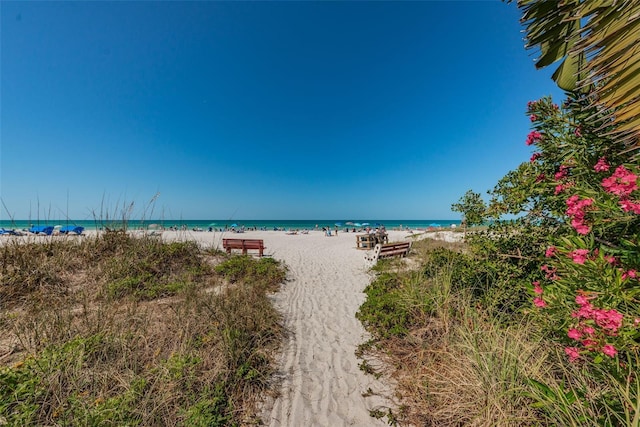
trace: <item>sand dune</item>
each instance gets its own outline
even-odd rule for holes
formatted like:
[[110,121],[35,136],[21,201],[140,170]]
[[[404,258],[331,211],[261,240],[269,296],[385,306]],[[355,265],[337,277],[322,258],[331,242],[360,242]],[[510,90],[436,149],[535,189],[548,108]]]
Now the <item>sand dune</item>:
[[[249,231],[242,234],[179,231],[164,231],[161,236],[164,241],[195,240],[205,247],[221,247],[223,237],[263,239],[266,247],[265,255],[283,261],[289,269],[288,280],[272,298],[275,306],[282,313],[285,327],[289,332],[279,362],[278,397],[264,401],[261,417],[264,423],[271,426],[385,426],[386,422],[370,417],[370,410],[392,407],[392,403],[384,398],[394,392],[391,385],[361,372],[355,353],[358,346],[369,338],[355,315],[365,298],[363,291],[372,279],[364,258],[366,251],[356,249],[356,234],[340,232],[337,236],[327,237],[320,231],[312,231],[307,234],[288,235],[284,232],[268,231]],[[460,240],[461,233],[442,231],[411,237],[420,238],[427,236],[449,241]],[[390,242],[410,239],[409,232],[389,231]]]

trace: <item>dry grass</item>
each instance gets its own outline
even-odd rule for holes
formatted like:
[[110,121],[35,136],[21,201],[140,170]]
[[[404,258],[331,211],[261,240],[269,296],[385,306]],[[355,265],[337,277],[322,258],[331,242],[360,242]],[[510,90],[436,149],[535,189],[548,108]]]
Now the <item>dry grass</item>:
[[517,330],[507,331],[490,330],[485,323],[473,325],[473,329],[452,327],[450,332],[444,332],[444,324],[434,321],[430,327],[412,331],[407,339],[392,338],[380,345],[386,349],[383,361],[395,367],[393,377],[397,383],[403,412],[399,418],[408,425],[437,426],[513,426],[540,425],[540,420],[531,406],[531,400],[524,396],[524,379],[530,373],[543,368],[544,357],[540,358],[540,346],[530,343]]
[[[266,297],[284,278],[284,270],[271,259],[256,260],[245,257],[227,259],[208,254],[191,243],[164,244],[156,239],[136,239],[115,231],[94,239],[8,245],[1,247],[0,296],[3,306],[0,322],[0,424],[21,425],[218,425],[255,424],[255,403],[262,393],[269,392],[274,356],[281,340],[280,318]],[[224,266],[241,266],[245,275],[234,276],[232,286]]]
[[[366,360],[360,365],[365,371],[377,375],[384,373],[392,378],[396,386],[397,409],[377,414],[388,417],[390,424],[417,426],[634,426],[640,425],[640,379],[634,369],[640,356],[636,355],[621,363],[614,376],[599,364],[569,364],[560,343],[550,341],[539,334],[536,319],[519,312],[517,316],[498,315],[479,302],[473,291],[473,286],[465,287],[453,282],[454,270],[462,265],[453,262],[456,252],[464,252],[464,247],[436,242],[416,242],[411,255],[418,258],[408,263],[378,263],[378,278],[366,289],[367,299],[360,309],[358,317],[375,338],[360,347],[360,355]],[[455,250],[451,252],[441,251],[443,247]]]
[[358,316],[375,336],[375,342],[361,347],[362,355],[383,361],[378,371],[387,371],[397,385],[398,410],[388,419],[391,423],[420,426],[513,426],[541,425],[536,413],[523,393],[524,379],[530,374],[543,369],[545,357],[540,354],[541,344],[531,340],[526,325],[506,327],[491,319],[484,318],[474,307],[470,297],[453,286],[451,280],[451,268],[441,268],[433,277],[427,278],[423,273],[424,260],[432,250],[445,248],[457,252],[465,252],[465,245],[426,240],[415,243],[412,252],[414,260],[406,265],[414,268],[402,269],[396,264],[380,264],[378,279],[367,289],[368,297]]

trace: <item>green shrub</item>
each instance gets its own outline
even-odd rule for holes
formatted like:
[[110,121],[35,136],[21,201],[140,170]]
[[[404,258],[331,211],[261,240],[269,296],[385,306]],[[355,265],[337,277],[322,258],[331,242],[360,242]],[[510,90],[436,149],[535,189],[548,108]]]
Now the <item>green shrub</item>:
[[214,427],[232,425],[236,424],[232,422],[232,418],[227,394],[222,383],[217,383],[212,390],[206,389],[201,398],[185,411],[184,426],[205,427]]
[[233,255],[215,267],[215,271],[231,283],[240,281],[254,287],[261,287],[268,290],[273,290],[277,285],[285,280],[286,275],[286,271],[277,260],[267,257],[256,259],[250,256],[244,255]]
[[403,336],[407,331],[407,327],[409,320],[409,314],[403,305],[400,292],[402,284],[402,279],[392,274],[384,273],[379,276],[369,285],[365,289],[365,293],[367,298],[360,308],[356,316],[373,335],[379,337],[386,337],[390,335]]

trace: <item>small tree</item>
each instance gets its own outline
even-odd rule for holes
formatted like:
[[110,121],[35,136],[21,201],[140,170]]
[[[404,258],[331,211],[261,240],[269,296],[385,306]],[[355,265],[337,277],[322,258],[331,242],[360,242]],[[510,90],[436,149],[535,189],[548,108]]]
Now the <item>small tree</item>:
[[452,204],[451,209],[455,212],[459,212],[463,214],[463,222],[465,230],[467,226],[481,225],[485,221],[487,209],[486,206],[479,193],[476,193],[471,190],[468,190],[458,203]]

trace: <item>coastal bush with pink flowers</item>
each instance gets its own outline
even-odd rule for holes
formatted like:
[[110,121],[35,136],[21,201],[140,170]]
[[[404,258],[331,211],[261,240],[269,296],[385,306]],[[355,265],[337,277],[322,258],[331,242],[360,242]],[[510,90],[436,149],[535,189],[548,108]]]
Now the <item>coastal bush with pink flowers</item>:
[[[536,258],[537,269],[529,286],[529,303],[522,310],[537,318],[539,330],[561,345],[567,362],[593,374],[598,379],[617,378],[621,387],[635,386],[631,399],[636,421],[638,416],[637,361],[640,348],[640,203],[638,148],[601,135],[616,131],[612,123],[600,118],[597,110],[587,108],[585,97],[575,96],[559,106],[547,98],[528,103],[528,113],[533,128],[524,143],[533,148],[531,158],[501,180],[492,192],[487,212],[498,224],[504,214],[520,216],[513,224],[527,222],[549,227],[549,232],[541,242],[539,234],[531,238],[545,244]],[[631,409],[622,400],[613,398],[617,391],[604,388],[601,393],[602,407],[615,412],[621,417]],[[490,231],[479,239],[491,239]],[[516,224],[510,233],[518,233]]]
[[519,168],[534,196],[528,211],[522,204],[522,212],[529,216],[554,219],[560,224],[557,234],[550,237],[548,246],[540,256],[540,277],[531,284],[532,304],[538,308],[542,317],[551,320],[557,328],[556,333],[565,337],[567,358],[574,363],[584,358],[597,363],[616,363],[618,352],[637,354],[640,342],[640,273],[640,248],[637,241],[640,236],[640,191],[638,185],[638,151],[613,143],[611,139],[597,136],[593,124],[597,112],[585,111],[579,100],[569,100],[561,108],[546,98],[529,104],[528,110],[536,136],[531,144],[535,149],[530,162]]
[[[394,282],[393,291],[381,288],[379,279],[365,290],[368,296],[360,311],[361,319],[374,338],[360,353],[372,352],[389,366],[403,404],[393,414],[394,422],[411,425],[433,425],[640,426],[640,252],[640,203],[638,149],[601,135],[617,130],[586,102],[583,95],[577,95],[559,106],[547,98],[528,103],[527,114],[533,130],[522,139],[532,150],[531,157],[502,178],[490,192],[485,203],[478,193],[468,192],[451,208],[483,226],[467,231],[464,248],[420,247],[425,241],[414,243],[417,271],[383,270],[385,282]],[[402,317],[402,334],[390,334],[388,321],[409,312],[411,317]]]

